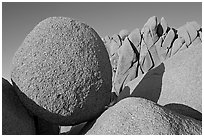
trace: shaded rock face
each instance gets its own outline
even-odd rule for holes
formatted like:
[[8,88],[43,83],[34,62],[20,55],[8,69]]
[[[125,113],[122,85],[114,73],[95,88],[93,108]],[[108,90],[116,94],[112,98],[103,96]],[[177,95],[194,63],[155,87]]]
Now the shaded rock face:
[[2,78],[2,134],[5,135],[32,135],[36,134],[36,131],[33,117],[31,116],[21,102],[19,98],[15,92],[13,87],[12,86],[6,79]]
[[37,25],[27,36],[13,57],[12,72],[11,77],[16,90],[24,104],[36,115],[46,120],[57,124],[66,125],[74,125],[89,120],[98,116],[110,102],[111,86],[111,77],[112,79],[111,67],[107,52],[103,43],[103,42],[96,32],[92,28],[85,24],[69,18],[63,17],[52,17],[44,20]]
[[171,103],[177,103],[187,105],[200,112],[202,112],[202,59],[202,44],[199,42],[198,44],[194,43],[189,47],[189,49],[181,51],[179,54],[177,54],[170,59],[165,62],[164,63],[165,67],[165,71],[163,75],[162,82],[162,90],[161,95],[158,101],[159,104],[164,105]]
[[151,101],[145,99],[139,98],[131,97],[122,100],[106,111],[98,118],[96,122],[93,126],[87,133],[89,135],[93,135],[98,134],[102,135],[106,134],[113,135],[134,135],[132,134],[139,135],[178,135],[185,134],[183,135],[189,134],[202,134],[202,122],[196,120],[176,113],[162,107]]
[[34,116],[35,121],[36,133],[38,135],[59,135],[60,131],[60,129],[59,125],[51,123],[41,118]]

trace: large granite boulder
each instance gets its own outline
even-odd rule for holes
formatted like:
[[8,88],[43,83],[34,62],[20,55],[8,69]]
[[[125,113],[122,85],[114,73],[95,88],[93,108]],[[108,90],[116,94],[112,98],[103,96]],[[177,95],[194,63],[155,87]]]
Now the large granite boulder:
[[87,25],[76,20],[65,17],[50,17],[39,23],[27,36],[13,57],[12,72],[11,76],[15,89],[23,103],[36,115],[39,117],[55,124],[66,125],[75,125],[92,119],[100,115],[104,110],[105,106],[109,104],[110,100],[112,75],[111,71],[111,67],[107,51],[101,39],[94,29]]
[[171,135],[202,134],[202,122],[196,120],[189,117],[178,114],[163,107],[151,101],[141,98],[130,97],[122,100],[106,111],[97,119],[95,123],[92,127],[86,134],[91,135],[106,135],[104,134],[113,135],[134,135],[132,134],[139,135]]
[[5,135],[32,135],[36,134],[35,124],[34,121],[33,117],[27,110],[23,105],[20,100],[11,84],[6,80],[7,79],[2,78],[2,134]]

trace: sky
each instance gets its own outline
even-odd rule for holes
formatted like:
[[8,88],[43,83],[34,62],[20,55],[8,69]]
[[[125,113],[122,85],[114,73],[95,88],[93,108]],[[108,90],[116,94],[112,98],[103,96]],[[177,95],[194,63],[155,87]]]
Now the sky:
[[89,2],[85,3],[80,2],[74,3],[69,2],[63,3],[30,3],[32,2],[26,3],[7,3],[3,2],[2,5],[2,76],[10,81],[10,76],[12,59],[15,52],[21,44],[28,33],[41,21],[49,17],[57,16],[61,16],[73,18],[83,22],[94,28],[101,37],[105,37],[107,35],[111,36],[114,34],[118,34],[120,30],[125,29],[130,31],[136,28],[140,28],[141,29],[150,16],[157,16],[159,21],[163,16],[171,27],[177,28],[190,21],[195,21],[202,26],[202,2],[188,2],[177,3],[179,2],[169,3],[166,2],[162,3],[156,2],[152,3],[148,2],[143,3],[139,2],[128,2],[98,3],[100,2],[92,3]]

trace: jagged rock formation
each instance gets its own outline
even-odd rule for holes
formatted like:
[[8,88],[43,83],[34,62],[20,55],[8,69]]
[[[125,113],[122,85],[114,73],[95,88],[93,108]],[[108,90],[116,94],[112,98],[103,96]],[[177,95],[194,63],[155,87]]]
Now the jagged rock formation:
[[63,125],[74,125],[94,118],[101,114],[110,101],[111,87],[111,66],[106,49],[101,39],[93,29],[87,25],[78,21],[64,17],[50,17],[39,23],[27,36],[24,41],[15,54],[13,58],[12,71],[11,77],[16,91],[24,104],[36,115],[52,123]]
[[13,87],[12,86],[6,79],[2,78],[2,134],[5,135],[32,135],[36,134],[35,126],[33,116],[29,114],[29,113],[23,105],[15,92]]
[[86,134],[91,135],[106,135],[104,134],[113,135],[134,135],[132,134],[139,135],[181,135],[202,134],[202,122],[176,113],[156,104],[154,102],[141,98],[130,97],[122,100],[106,111],[98,118],[93,126]]
[[[201,34],[202,30],[200,26],[194,21],[192,22],[188,22],[183,26],[177,29],[172,28],[168,26],[167,22],[163,17],[159,22],[156,16],[152,16],[154,17],[149,18],[147,22],[141,30],[137,28],[128,34],[128,32],[123,30],[117,36],[116,34],[111,37],[107,36],[105,37],[104,42],[109,53],[112,69],[113,75],[112,79],[113,83],[112,92],[116,92],[117,96],[122,91],[127,83],[140,76],[145,74],[150,70],[158,66],[163,62],[169,58],[182,50],[188,48],[196,40],[201,41]],[[115,40],[116,35],[118,38],[119,40]],[[121,40],[123,42],[115,42]]]
[[155,68],[148,71],[145,75],[141,75],[126,84],[124,88],[120,93],[117,99],[118,101],[129,96],[138,97],[142,97],[150,100],[161,105],[166,105],[170,103],[176,103],[188,106],[202,113],[202,62],[201,64],[202,56],[202,45],[200,41],[200,38],[196,38],[187,50],[180,51],[180,53],[173,56]]

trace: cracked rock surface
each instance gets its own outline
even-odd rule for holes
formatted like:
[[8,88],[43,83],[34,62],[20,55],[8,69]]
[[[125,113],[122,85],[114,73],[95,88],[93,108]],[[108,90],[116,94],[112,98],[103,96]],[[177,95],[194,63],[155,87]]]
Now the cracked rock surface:
[[[121,30],[118,36],[119,36],[122,41],[122,45],[118,45],[117,48],[114,48],[114,52],[109,53],[110,60],[114,60],[115,63],[112,63],[112,74],[113,72],[112,80],[113,82],[112,91],[119,95],[124,88],[127,83],[140,76],[145,74],[151,70],[167,60],[179,52],[190,47],[194,41],[198,41],[202,42],[201,39],[201,34],[202,30],[201,26],[194,21],[188,22],[184,25],[178,28],[179,29],[172,28],[168,25],[166,20],[162,17],[160,21],[155,16],[149,18],[141,30],[137,28],[133,30],[133,31],[129,33],[125,30]],[[109,43],[113,41],[113,37],[105,36],[109,38],[109,42],[105,42],[107,50],[114,45]]]

